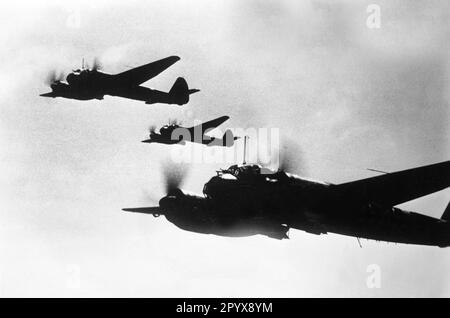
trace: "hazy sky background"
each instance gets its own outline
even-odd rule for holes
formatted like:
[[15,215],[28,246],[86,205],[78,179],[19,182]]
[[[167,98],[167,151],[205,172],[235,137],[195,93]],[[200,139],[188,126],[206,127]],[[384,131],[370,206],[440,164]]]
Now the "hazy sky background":
[[[235,239],[184,232],[162,218],[124,213],[120,208],[155,205],[154,199],[164,195],[160,165],[167,157],[167,146],[140,144],[150,124],[164,125],[169,117],[181,119],[186,124],[227,114],[232,117],[223,128],[274,127],[296,144],[298,163],[295,171],[307,176],[336,183],[375,175],[365,167],[394,171],[450,159],[449,136],[449,32],[450,10],[448,1],[200,1],[73,1],[63,5],[56,1],[21,1],[0,4],[0,108],[0,175],[0,296],[107,296],[194,297],[389,296],[450,296],[450,249],[380,243],[362,240],[362,250],[354,238],[335,235],[316,236],[292,229],[289,240],[278,241],[261,236]],[[183,107],[155,105],[111,97],[89,102],[42,98],[37,95],[48,91],[44,80],[51,69],[67,72],[80,66],[82,57],[88,62],[99,56],[105,72],[115,73],[171,55],[179,55],[182,60],[145,85],[167,91],[178,76],[184,76],[190,85],[202,91],[192,96],[191,102]],[[450,198],[449,189],[400,206],[439,218]],[[200,193],[204,184],[222,164],[212,165],[193,165],[183,188]],[[371,29],[366,26],[368,4],[375,3],[381,7],[381,29]],[[367,289],[368,265],[377,264],[381,271],[381,289]]]

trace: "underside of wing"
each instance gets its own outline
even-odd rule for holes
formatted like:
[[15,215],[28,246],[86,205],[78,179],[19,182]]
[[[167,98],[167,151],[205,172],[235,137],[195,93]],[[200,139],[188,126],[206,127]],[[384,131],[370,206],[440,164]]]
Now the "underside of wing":
[[367,202],[376,204],[382,206],[394,206],[444,189],[450,186],[450,161],[440,163],[386,174],[374,177],[346,183],[335,186],[336,193],[341,199],[357,203]]
[[145,82],[158,75],[162,72],[181,59],[177,56],[171,56],[166,58],[153,62],[140,66],[118,74],[114,75],[114,78],[123,84],[127,86],[134,86],[139,85]]
[[221,116],[221,117],[208,121],[199,125],[194,126],[188,129],[192,132],[199,130],[203,134],[208,131],[212,130],[220,125],[229,119],[229,116]]

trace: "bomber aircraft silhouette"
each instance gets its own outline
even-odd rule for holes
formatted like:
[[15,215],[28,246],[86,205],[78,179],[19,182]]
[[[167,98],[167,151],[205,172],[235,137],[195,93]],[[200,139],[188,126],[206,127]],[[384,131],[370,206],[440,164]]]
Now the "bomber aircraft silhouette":
[[159,133],[156,132],[156,128],[154,126],[150,127],[149,139],[143,141],[141,142],[148,143],[179,144],[183,145],[187,142],[200,143],[209,146],[217,146],[230,147],[234,145],[234,141],[240,138],[234,136],[231,130],[227,129],[222,138],[216,138],[205,134],[213,130],[224,122],[229,119],[229,116],[222,116],[198,125],[187,128],[188,127],[181,127],[177,122],[169,122],[169,124],[160,128]]
[[444,189],[450,185],[450,161],[439,163],[340,184],[334,184],[309,180],[286,172],[282,169],[274,171],[255,165],[234,165],[225,170],[221,170],[204,185],[203,195],[189,194],[179,188],[184,174],[171,169],[166,171],[166,187],[167,195],[160,200],[158,207],[128,208],[123,211],[144,213],[156,216],[164,215],[167,220],[182,229],[193,232],[226,236],[247,236],[260,234],[277,239],[286,239],[290,228],[297,229],[316,234],[334,233],[373,240],[444,247],[450,246],[450,203],[440,219],[396,208],[398,204]]
[[71,99],[82,100],[103,99],[105,95],[117,96],[130,99],[143,101],[147,104],[161,103],[182,105],[188,103],[190,94],[200,91],[197,89],[189,89],[186,80],[180,76],[175,82],[169,92],[164,92],[141,86],[140,85],[161,73],[180,59],[178,56],[172,56],[131,69],[118,74],[107,74],[99,70],[100,66],[98,60],[94,60],[94,66],[90,69],[85,67],[83,60],[81,69],[75,70],[66,77],[66,83],[62,81],[63,75],[57,76],[54,71],[49,75],[48,82],[53,92],[51,92],[39,95],[46,97],[62,97]]

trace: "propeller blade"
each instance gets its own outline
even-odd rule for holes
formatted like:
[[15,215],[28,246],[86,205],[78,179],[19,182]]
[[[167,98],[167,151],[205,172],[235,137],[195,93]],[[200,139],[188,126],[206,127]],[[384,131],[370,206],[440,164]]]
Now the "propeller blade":
[[163,173],[165,185],[165,189],[167,194],[171,193],[180,187],[187,175],[188,171],[187,165],[181,164],[164,164],[163,167]]
[[161,193],[158,193],[152,192],[145,189],[143,189],[142,192],[141,197],[141,201],[144,202],[153,204],[157,205],[162,196],[166,195],[161,191],[157,191]]
[[51,85],[56,79],[56,71],[52,70],[54,71],[50,71],[46,78],[45,82],[47,85]]
[[291,139],[284,137],[282,143],[280,151],[279,158],[279,170],[285,172],[306,174],[306,169],[307,169],[305,161],[304,154],[300,146],[295,142]]
[[92,70],[96,70],[95,71],[100,69],[102,68],[101,63],[97,57],[95,57],[93,61],[93,63]]
[[50,85],[56,82],[62,81],[64,78],[64,73],[60,72],[61,73],[57,73],[55,70],[51,70],[48,74],[46,78],[45,83],[48,85]]
[[285,137],[281,140],[278,151],[270,154],[270,163],[264,162],[259,158],[257,158],[257,162],[262,166],[266,166],[268,168],[272,170],[276,170],[285,172],[296,173],[305,173],[305,166],[304,162],[303,153],[300,147],[292,140]]
[[149,132],[151,133],[155,133],[156,129],[156,126],[155,125],[151,125],[150,127],[149,125]]
[[287,149],[283,147],[279,155],[279,165],[278,170],[286,172],[292,172],[293,168],[293,163],[292,153]]
[[[188,170],[188,166],[185,164],[180,164],[166,163],[162,165],[163,175],[163,179],[166,193],[161,197],[159,194],[157,198],[155,193],[144,191],[142,193],[145,201],[149,201],[153,203],[160,203],[167,195],[182,196],[183,192],[179,188],[184,180],[187,174]],[[160,205],[155,207],[129,208],[122,209],[123,211],[132,212],[151,214],[155,216],[163,215],[163,210],[162,212]]]

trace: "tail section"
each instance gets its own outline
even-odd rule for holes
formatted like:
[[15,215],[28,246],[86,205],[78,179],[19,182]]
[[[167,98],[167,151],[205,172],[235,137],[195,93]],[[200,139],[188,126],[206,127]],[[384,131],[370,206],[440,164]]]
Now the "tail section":
[[446,221],[450,221],[450,201],[446,208],[441,218],[441,219]]
[[175,82],[169,92],[169,95],[171,102],[180,105],[186,104],[189,100],[189,95],[195,93],[199,91],[198,89],[189,89],[188,85],[185,79],[181,77],[179,77]]
[[228,147],[230,147],[234,145],[234,141],[240,138],[241,137],[234,136],[232,131],[228,129],[227,129],[224,134],[222,138],[223,140],[223,146]]

